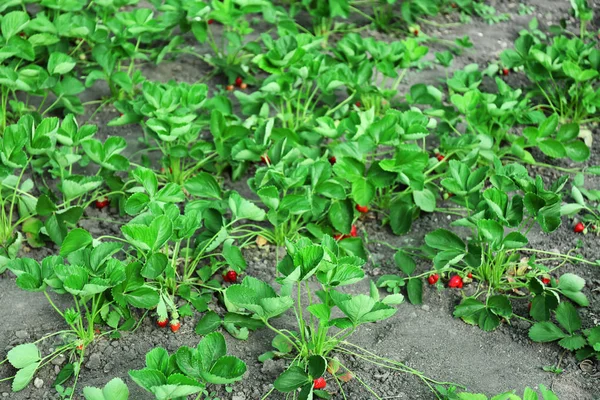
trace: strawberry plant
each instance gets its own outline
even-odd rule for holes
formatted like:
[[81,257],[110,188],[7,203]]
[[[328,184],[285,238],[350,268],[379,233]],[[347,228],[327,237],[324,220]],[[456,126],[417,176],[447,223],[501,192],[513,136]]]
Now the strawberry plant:
[[[236,86],[241,87],[244,82],[237,82],[237,78],[242,77],[245,82],[253,84],[257,81],[252,74],[249,62],[254,55],[260,54],[262,50],[259,43],[247,39],[253,32],[249,19],[259,13],[264,21],[272,23],[278,23],[283,29],[287,17],[276,12],[271,2],[263,1],[245,3],[227,0],[223,1],[214,0],[203,6],[187,2],[182,2],[182,11],[186,13],[184,26],[191,31],[198,42],[209,45],[212,54],[206,55],[200,53],[192,47],[183,47],[174,51],[194,55],[203,60],[214,68],[215,73],[224,74],[230,83],[236,82]],[[215,39],[218,33],[221,40]]]
[[167,180],[181,184],[187,180],[215,155],[204,153],[211,148],[207,142],[198,140],[200,136],[200,132],[206,123],[198,113],[206,103],[207,89],[206,85],[200,84],[191,85],[184,83],[176,84],[172,82],[167,84],[145,81],[142,86],[142,94],[130,101],[121,101],[114,104],[123,115],[111,121],[108,125],[117,126],[133,123],[141,123],[145,133],[151,137],[162,154]]
[[146,367],[140,370],[132,370],[128,373],[135,383],[153,394],[157,400],[180,399],[198,393],[195,399],[199,400],[211,398],[206,388],[209,385],[220,385],[231,384],[240,380],[246,371],[246,364],[238,358],[227,354],[227,347],[223,335],[217,332],[213,332],[202,339],[195,348],[181,347],[171,356],[164,348],[155,348],[146,354]]
[[[238,240],[243,248],[254,236],[253,225],[238,223],[245,220],[263,221],[265,212],[235,192],[225,197],[215,179],[205,172],[186,182],[186,187],[192,195],[213,199],[200,199],[188,202],[182,215],[178,206],[185,198],[182,187],[172,182],[159,189],[157,175],[149,169],[139,168],[131,173],[138,185],[130,190],[134,193],[125,202],[125,212],[135,217],[120,229],[142,266],[141,274],[160,295],[157,311],[159,321],[164,321],[170,316],[170,329],[178,331],[180,313],[175,296],[190,302],[199,312],[207,311],[206,294],[219,290],[219,282],[211,279],[219,270],[226,267],[240,273],[246,268],[246,263],[241,254],[240,248],[233,244]],[[231,212],[231,221],[224,217],[225,212]],[[222,245],[222,251],[214,251]],[[207,258],[212,262],[205,265]]]
[[[420,373],[399,363],[381,358],[346,341],[361,325],[390,318],[396,311],[392,306],[403,302],[403,295],[393,294],[381,299],[375,285],[371,284],[371,295],[352,295],[341,292],[337,289],[364,280],[361,258],[341,255],[337,242],[329,236],[324,236],[320,246],[305,238],[294,243],[287,242],[287,254],[276,267],[281,276],[276,280],[282,285],[279,294],[268,284],[252,277],[246,277],[241,284],[229,286],[224,293],[225,303],[230,311],[251,315],[277,334],[273,342],[276,350],[260,356],[262,361],[276,356],[291,359],[291,365],[274,381],[274,389],[284,393],[299,393],[300,400],[314,397],[327,398],[327,394],[321,390],[327,385],[323,380],[326,369],[330,374],[343,393],[337,370],[345,373],[349,371],[335,355],[353,355],[367,362],[384,361],[387,368],[415,374],[426,382],[434,382]],[[297,331],[281,330],[271,324],[271,320],[292,308],[297,320]],[[321,288],[312,295],[309,282],[317,283]],[[341,312],[342,317],[334,318],[333,310]],[[333,327],[340,330],[334,334]]]
[[[110,155],[106,153],[101,143],[91,137],[96,133],[96,126],[86,125],[79,127],[73,116],[69,115],[61,122],[56,118],[47,118],[37,121],[30,115],[26,115],[15,124],[8,126],[0,140],[0,157],[4,165],[0,174],[2,181],[0,197],[0,272],[9,258],[14,258],[23,238],[17,228],[21,228],[31,246],[42,246],[41,233],[60,245],[69,230],[82,216],[84,208],[94,202],[105,190],[103,183],[113,177],[115,171],[127,168],[129,164],[127,160],[118,154],[126,146],[122,138],[109,138]],[[47,178],[46,171],[54,178],[58,179],[59,194],[49,186],[40,188],[41,194],[38,198],[32,194],[36,177],[25,178],[25,171],[29,168],[38,173],[44,183]],[[101,166],[96,176],[84,176],[73,173],[74,169],[83,164],[87,165],[90,159]]]
[[[466,208],[468,215],[451,224],[471,229],[473,236],[467,243],[450,230],[438,229],[426,235],[422,254],[432,259],[437,274],[452,275],[447,287],[462,289],[466,277],[481,284],[475,294],[465,298],[456,308],[454,315],[470,323],[478,324],[482,330],[493,330],[499,326],[501,319],[507,319],[513,316],[512,306],[505,293],[514,292],[526,297],[522,290],[528,290],[532,299],[531,317],[541,320],[547,319],[548,313],[558,305],[559,293],[583,306],[589,303],[581,291],[584,281],[580,278],[566,274],[561,278],[564,282],[556,287],[546,288],[539,279],[548,274],[555,271],[567,262],[585,262],[594,264],[570,255],[527,248],[527,233],[536,222],[544,232],[551,232],[560,226],[560,192],[567,178],[558,180],[548,191],[540,179],[532,180],[522,166],[516,165],[502,166],[497,162],[495,172],[489,179],[491,187],[481,192],[488,170],[484,166],[471,172],[465,164],[452,160],[449,164],[449,177],[441,181],[442,186],[455,195],[452,200]],[[521,252],[533,253],[547,258],[521,259]],[[543,264],[556,260],[562,263],[551,269]],[[390,279],[386,278],[379,283],[390,288]],[[404,268],[415,263],[405,261],[401,263]],[[410,269],[404,272],[410,276],[414,268]],[[514,192],[510,198],[507,193]]]
[[[128,264],[113,257],[122,248],[122,244],[115,242],[104,242],[94,246],[92,236],[84,229],[73,229],[62,243],[59,256],[47,256],[41,263],[29,258],[18,258],[9,262],[7,266],[17,277],[16,283],[23,290],[43,293],[52,307],[64,320],[68,328],[49,335],[36,342],[16,346],[8,355],[8,361],[17,371],[13,381],[12,389],[16,392],[25,388],[33,378],[37,370],[62,354],[70,360],[62,369],[56,384],[62,384],[74,377],[73,387],[69,398],[73,398],[74,391],[85,354],[85,348],[95,341],[98,336],[95,329],[96,324],[104,322],[112,328],[100,336],[123,330],[132,329],[136,323],[129,307],[148,309],[155,307],[159,300],[158,293],[151,287],[145,284],[140,275],[141,264],[134,262]],[[49,289],[60,295],[70,295],[73,299],[74,306],[61,310],[47,293]],[[40,341],[60,337],[56,350],[42,358],[36,344]]]
[[540,342],[544,343],[558,341],[559,346],[566,350],[576,352],[576,356],[579,361],[589,358],[597,357],[598,353],[597,349],[600,342],[600,327],[597,326],[589,329],[582,329],[582,322],[577,310],[571,303],[564,302],[557,306],[554,312],[554,318],[558,323],[558,325],[550,320],[537,322],[529,329],[529,337],[535,342]]
[[561,35],[553,38],[552,42],[535,44],[534,38],[529,34],[524,34],[515,41],[515,48],[507,50],[501,54],[502,63],[510,68],[522,67],[530,81],[534,84],[536,89],[530,92],[529,96],[537,100],[542,108],[548,111],[559,115],[561,124],[569,123],[582,124],[597,121],[597,109],[600,99],[600,94],[598,86],[598,75],[599,51],[595,47],[595,41],[586,41],[582,38],[571,38]]

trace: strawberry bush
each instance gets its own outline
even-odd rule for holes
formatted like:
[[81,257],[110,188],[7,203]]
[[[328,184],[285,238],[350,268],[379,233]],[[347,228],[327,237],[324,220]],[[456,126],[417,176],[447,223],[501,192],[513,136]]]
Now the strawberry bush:
[[[486,64],[466,63],[460,58],[475,45],[467,36],[451,40],[434,36],[434,28],[447,28],[477,19],[493,25],[511,17],[478,0],[268,1],[94,0],[6,0],[0,7],[0,271],[23,291],[41,294],[59,322],[56,331],[6,349],[4,362],[13,393],[25,390],[51,364],[65,359],[52,385],[60,398],[128,400],[133,383],[157,399],[218,399],[233,390],[255,365],[227,352],[231,340],[269,340],[272,348],[257,359],[280,367],[271,382],[253,391],[252,396],[304,399],[388,396],[357,372],[356,362],[416,378],[436,399],[481,400],[490,394],[473,393],[459,383],[439,381],[393,357],[385,358],[352,340],[375,326],[401,324],[396,308],[428,303],[434,294],[450,299],[456,323],[478,326],[485,335],[523,323],[531,343],[555,343],[563,352],[556,366],[543,369],[558,373],[564,356],[580,361],[598,358],[600,327],[587,317],[592,303],[590,269],[600,262],[583,257],[587,234],[600,234],[600,193],[594,186],[600,171],[593,145],[600,104],[599,60],[593,10],[585,0],[571,0],[571,20],[546,29],[534,18],[507,49]],[[106,340],[134,336],[144,327],[172,337],[198,336],[177,345],[144,349],[145,358],[125,376],[106,379],[105,387],[79,387],[90,352]],[[544,244],[566,230],[576,239],[559,248]],[[203,71],[197,80],[169,68],[175,63]],[[559,398],[541,383],[538,390],[545,400]],[[492,399],[519,399],[518,390],[495,395]],[[537,392],[525,387],[523,399],[539,399]],[[256,260],[264,262],[269,272],[257,271]],[[419,229],[435,218],[433,229]],[[436,80],[423,76],[437,71]]]

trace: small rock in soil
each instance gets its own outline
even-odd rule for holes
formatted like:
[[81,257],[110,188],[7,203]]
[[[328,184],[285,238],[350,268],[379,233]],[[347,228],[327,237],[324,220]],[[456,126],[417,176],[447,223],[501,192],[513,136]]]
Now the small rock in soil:
[[43,387],[44,382],[43,380],[39,378],[35,378],[34,382],[34,386],[39,389]]
[[93,370],[99,369],[101,365],[101,359],[99,354],[97,353],[93,353],[89,358],[89,360],[86,365],[87,368]]
[[27,331],[21,330],[16,332],[15,333],[16,337],[20,339],[26,339],[30,337],[29,333]]

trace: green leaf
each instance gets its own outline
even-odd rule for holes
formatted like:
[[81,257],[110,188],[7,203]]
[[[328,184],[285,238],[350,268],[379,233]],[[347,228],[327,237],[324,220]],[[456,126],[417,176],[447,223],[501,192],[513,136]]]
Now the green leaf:
[[572,334],[581,328],[581,320],[577,311],[571,303],[567,302],[561,302],[556,310],[556,319],[559,323],[568,333]]
[[564,348],[573,351],[578,350],[586,346],[587,343],[585,339],[582,335],[577,335],[573,336],[569,336],[562,339],[558,342],[559,345]]
[[519,232],[515,231],[511,232],[504,238],[502,243],[505,249],[516,249],[524,247],[528,243],[528,239],[522,234]]
[[551,310],[555,310],[559,303],[558,295],[553,292],[544,291],[540,294],[535,296],[532,300],[531,304],[532,304],[530,312],[531,316],[538,321],[548,321],[551,315]]
[[408,298],[411,304],[422,304],[423,288],[423,281],[419,278],[412,278],[408,279],[407,290]]
[[218,183],[213,176],[205,172],[200,172],[195,176],[185,182],[184,185],[185,188],[191,195],[205,198],[222,199],[222,194],[221,189]]
[[4,39],[7,40],[21,31],[25,28],[30,21],[30,19],[27,13],[23,11],[14,11],[4,15],[2,18],[0,28]]
[[38,361],[38,362],[30,364],[23,368],[18,370],[13,380],[12,385],[12,391],[15,392],[19,391],[25,388],[33,378],[34,375],[41,362],[42,361]]
[[129,396],[129,391],[127,385],[119,378],[114,378],[106,384],[104,388],[102,389],[90,387],[85,387],[83,390],[83,394],[86,400],[128,400]]
[[545,139],[537,143],[541,151],[548,156],[554,158],[561,158],[566,156],[567,154],[566,150],[562,143],[558,142],[557,140],[551,139]]
[[401,235],[405,234],[409,232],[412,226],[413,216],[413,207],[405,203],[399,202],[394,202],[390,207],[390,225],[394,234],[397,235]]
[[308,358],[308,375],[314,379],[321,377],[325,372],[327,366],[327,362],[325,358],[319,355],[313,355]]
[[502,295],[496,295],[490,296],[487,300],[487,307],[495,314],[502,317],[507,319],[511,317],[513,313],[511,304],[509,300],[506,296]]
[[346,201],[337,202],[333,203],[329,211],[329,219],[332,225],[337,231],[341,233],[346,234],[350,233],[352,224],[354,210],[350,201],[346,199]]
[[243,198],[236,192],[232,192],[232,193],[229,199],[229,206],[235,219],[249,219],[255,221],[261,221],[265,219],[265,212],[253,203]]
[[70,231],[65,238],[62,243],[60,250],[60,256],[65,257],[71,253],[75,251],[86,247],[92,243],[93,239],[90,233],[85,230],[80,228],[77,228]]
[[34,343],[28,343],[19,345],[11,349],[7,354],[7,358],[10,363],[14,368],[21,369],[26,367],[32,364],[38,363],[41,359],[40,351]]
[[352,183],[352,196],[355,202],[360,205],[366,206],[370,204],[373,199],[375,195],[375,189],[371,183],[365,178],[361,177]]
[[241,380],[247,368],[245,363],[237,357],[231,356],[222,356],[213,365],[209,371],[202,373],[202,377],[209,383],[223,385],[232,383]]
[[307,373],[301,368],[296,366],[292,366],[287,370],[282,373],[274,382],[274,387],[279,391],[284,393],[288,393],[296,390],[306,384],[311,382],[309,377]]
[[454,317],[459,318],[471,316],[483,310],[486,306],[481,302],[473,298],[465,298],[455,309],[454,314],[453,312]]
[[484,241],[484,243],[489,243],[492,249],[498,249],[502,243],[504,231],[503,227],[497,222],[493,220],[482,219],[482,220],[477,221],[478,232]]
[[63,75],[71,71],[75,67],[76,63],[74,59],[70,57],[66,54],[58,52],[53,52],[50,56],[48,63],[48,72],[51,74],[56,74]]
[[435,249],[445,251],[466,252],[466,247],[464,243],[457,235],[452,232],[445,229],[438,229],[430,233],[425,236],[425,241],[427,245]]
[[567,336],[563,331],[551,322],[547,321],[539,322],[535,324],[531,327],[529,331],[529,338],[535,342],[542,342],[542,343],[555,341],[563,338]]
[[565,144],[566,154],[570,159],[576,162],[583,162],[587,161],[590,157],[590,150],[588,146],[584,142],[577,140]]
[[584,279],[572,273],[566,273],[561,275],[558,281],[558,288],[562,290],[574,291],[575,292],[581,291],[584,287],[586,283]]
[[428,189],[423,190],[419,191],[418,190],[413,192],[413,198],[416,205],[422,210],[426,212],[434,212],[436,205],[436,199],[435,195],[432,191]]
[[214,331],[220,327],[222,323],[221,319],[218,314],[213,311],[208,311],[197,324],[195,330],[196,334],[201,335],[206,335]]

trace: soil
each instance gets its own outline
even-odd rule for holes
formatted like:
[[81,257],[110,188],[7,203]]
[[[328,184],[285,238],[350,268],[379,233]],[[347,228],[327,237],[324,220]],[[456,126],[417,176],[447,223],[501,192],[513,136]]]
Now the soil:
[[[380,356],[400,361],[434,379],[459,383],[472,391],[491,395],[515,388],[520,395],[526,386],[537,388],[542,384],[552,388],[561,400],[600,400],[599,380],[583,373],[571,353],[564,354],[556,344],[534,344],[527,336],[529,323],[517,319],[489,334],[452,317],[453,308],[461,299],[460,291],[427,288],[424,294],[424,305],[416,306],[407,303],[400,306],[396,315],[386,321],[362,327],[349,341]],[[86,360],[82,369],[75,399],[82,399],[81,391],[84,386],[102,386],[115,376],[128,383],[133,400],[150,399],[150,395],[131,381],[127,371],[144,367],[144,354],[157,345],[172,352],[182,345],[195,346],[200,339],[193,330],[201,315],[185,319],[181,330],[175,335],[167,329],[158,329],[151,318],[146,318],[135,333],[126,333],[118,340],[103,338],[86,350]],[[542,30],[566,17],[571,5],[568,0],[528,0],[525,5],[536,7],[533,15],[518,15],[519,1],[489,1],[498,11],[510,13],[511,21],[490,25],[475,17],[470,23],[447,28],[436,28],[422,23],[421,30],[431,36],[448,39],[469,36],[475,46],[454,60],[453,68],[461,68],[474,62],[484,67],[489,63],[497,61],[500,52],[509,46],[534,16],[538,18]],[[35,340],[60,328],[61,321],[41,293],[28,293],[17,288],[11,275],[5,274],[0,281],[0,353],[5,353],[15,345]],[[286,368],[283,360],[257,361],[259,355],[269,350],[273,335],[268,329],[252,334],[247,341],[238,341],[225,333],[230,352],[248,363],[248,371],[243,381],[234,385],[231,392],[219,392],[220,399],[237,400],[257,400],[270,390],[272,382]],[[356,358],[339,356],[346,366],[385,399],[433,399],[432,392],[417,378],[365,363]],[[427,232],[448,225],[453,217],[435,213],[423,215],[416,221],[410,234],[398,238],[372,218],[359,222],[359,229],[372,239],[387,242],[394,246],[419,245]],[[573,235],[570,221],[565,220],[559,230],[551,235],[533,231],[530,237],[531,247],[566,252],[583,242],[579,252],[589,260],[600,260],[600,249],[597,235]],[[199,59],[182,56],[156,66],[145,66],[143,72],[149,79],[197,82],[210,71]],[[10,381],[0,382],[0,397],[17,400],[61,398],[51,386],[60,365],[48,365],[39,372],[35,383],[19,393],[10,392]],[[586,325],[596,325],[600,319],[600,294],[594,290],[600,283],[597,266],[567,264],[561,272],[575,272],[588,281],[584,292],[591,301],[590,307],[581,310]],[[107,107],[93,117],[91,122],[98,125],[100,136],[120,135],[127,140],[131,155],[144,147],[137,141],[142,132],[138,126],[110,127],[106,123],[118,115],[115,109]],[[247,274],[272,283],[275,264],[275,248],[267,246],[262,248],[249,248],[245,252],[248,263]],[[393,262],[393,250],[381,245],[370,244],[371,257],[365,269],[370,279],[397,272]],[[118,234],[120,218],[106,210],[90,210],[81,225],[97,236],[104,234]],[[401,91],[418,82],[437,84],[445,74],[442,67],[408,73]],[[375,398],[355,379],[344,385],[347,399],[358,400]],[[22,255],[39,259],[56,252],[55,246],[41,249],[25,249]],[[291,314],[275,320],[276,326],[292,328],[294,320]],[[554,365],[560,360],[564,372],[558,375],[543,371],[542,367]],[[541,174],[547,182],[556,178],[554,171],[532,169],[532,174]],[[6,364],[0,366],[0,377],[13,376],[14,370]],[[394,40],[389,36],[375,31],[362,31],[381,40]],[[456,16],[440,16],[433,20],[440,24],[456,21]],[[65,297],[53,296],[59,307],[68,307],[70,303]],[[443,46],[433,43],[427,59],[432,60],[434,51],[446,50]],[[357,292],[368,293],[368,280],[353,289]],[[249,192],[243,181],[232,185],[241,192]],[[599,154],[595,151],[589,165],[600,165]],[[524,83],[520,78],[508,76],[510,83],[516,85]],[[225,83],[214,78],[208,83],[211,88]],[[42,346],[44,355],[51,351],[52,342]],[[268,399],[284,399],[283,395],[273,393]],[[418,269],[425,272],[431,265],[419,264]],[[588,181],[588,185],[598,187],[598,179]]]

